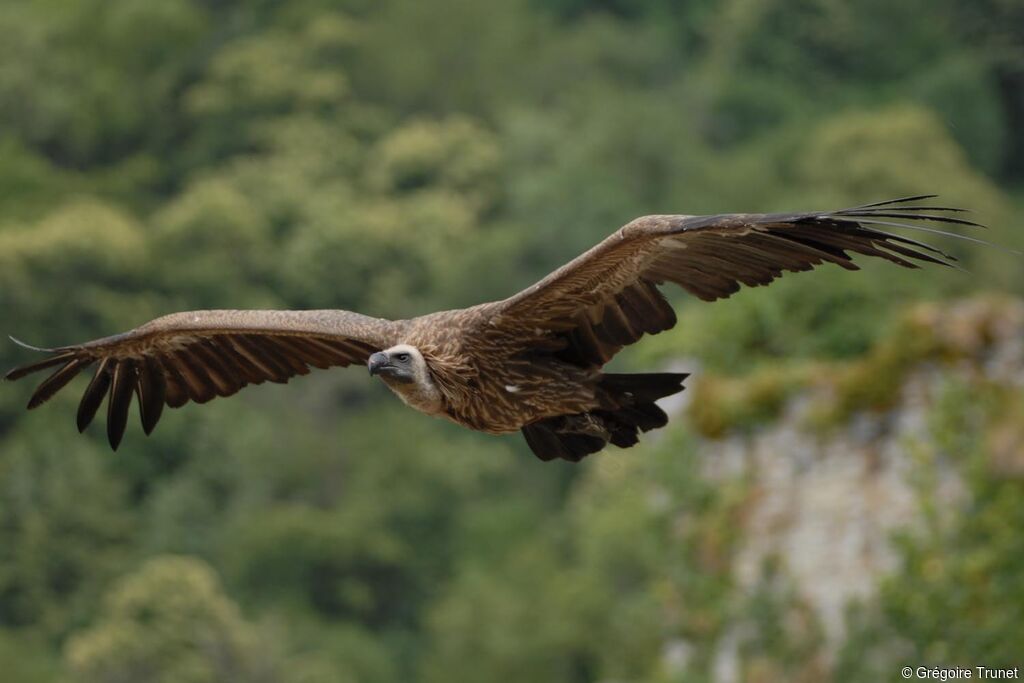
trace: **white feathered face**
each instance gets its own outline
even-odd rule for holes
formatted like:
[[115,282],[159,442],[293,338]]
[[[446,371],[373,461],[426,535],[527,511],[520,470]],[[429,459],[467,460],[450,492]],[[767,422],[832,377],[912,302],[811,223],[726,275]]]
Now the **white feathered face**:
[[373,354],[368,359],[367,366],[371,375],[380,375],[386,382],[405,383],[413,383],[426,377],[427,369],[425,360],[419,350],[412,346],[402,344]]

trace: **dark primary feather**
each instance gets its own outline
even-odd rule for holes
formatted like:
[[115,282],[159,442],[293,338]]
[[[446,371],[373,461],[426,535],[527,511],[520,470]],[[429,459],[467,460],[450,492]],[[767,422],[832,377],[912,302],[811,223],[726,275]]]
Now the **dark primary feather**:
[[161,416],[166,396],[166,390],[167,384],[163,370],[158,361],[152,358],[144,358],[137,367],[138,379],[135,385],[135,390],[138,402],[140,417],[145,434],[150,434]]
[[[853,207],[849,209],[845,209],[834,213],[839,213],[843,211],[853,211],[865,209],[920,201],[937,198],[938,194],[924,194],[920,195],[915,195],[881,201]],[[942,209],[953,211],[967,211],[964,209]]]
[[[13,381],[32,373],[65,363],[74,357],[74,352],[64,352],[42,360],[13,369],[5,375],[5,379]],[[24,345],[11,337],[12,340],[19,344],[37,351],[48,352],[50,350],[38,349]]]
[[41,382],[28,403],[28,409],[33,409],[45,402],[75,377],[82,368],[89,364],[87,360],[79,358],[72,358],[59,369]]
[[113,366],[108,402],[107,425],[107,435],[111,446],[115,451],[121,442],[127,423],[133,387],[136,379],[134,359],[125,359]]
[[113,359],[108,357],[101,360],[81,399],[76,417],[79,433],[83,432],[93,419],[105,396],[109,387],[111,375],[109,369]]

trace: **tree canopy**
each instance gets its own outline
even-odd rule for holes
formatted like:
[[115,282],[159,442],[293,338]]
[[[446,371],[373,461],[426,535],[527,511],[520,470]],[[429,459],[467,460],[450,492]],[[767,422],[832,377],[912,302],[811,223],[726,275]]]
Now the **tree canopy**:
[[[380,1],[7,0],[0,10],[0,308],[5,332],[46,347],[106,336],[175,310],[258,307],[341,308],[398,318],[505,297],[592,245],[624,223],[642,214],[825,209],[930,191],[974,210],[994,242],[1019,249],[1024,164],[1024,15],[1013,0],[800,1],[734,0]],[[935,268],[912,273],[874,263],[855,274],[828,267],[708,306],[672,292],[682,323],[615,361],[626,370],[698,358],[709,382],[687,393],[708,399],[635,452],[610,452],[580,466],[537,463],[517,439],[486,438],[410,412],[358,370],[328,372],[169,415],[150,439],[131,433],[116,457],[105,450],[100,429],[75,433],[69,396],[26,416],[27,387],[7,384],[0,393],[0,665],[17,681],[289,682],[719,680],[718,647],[732,647],[743,681],[894,679],[899,661],[1011,665],[1021,641],[1021,474],[991,453],[1017,453],[1020,392],[994,382],[951,383],[933,409],[931,436],[915,446],[922,477],[940,476],[950,452],[971,501],[952,522],[930,516],[935,494],[925,481],[915,493],[926,534],[900,537],[898,564],[876,595],[853,611],[841,641],[830,640],[785,570],[768,567],[755,591],[739,585],[731,569],[755,486],[746,478],[712,480],[700,465],[718,437],[746,438],[821,372],[841,376],[829,424],[885,407],[905,364],[948,358],[896,350],[911,306],[993,292],[1024,296],[1024,268],[1004,252],[946,240],[971,275]],[[23,361],[25,350],[2,343],[0,365]],[[879,367],[890,382],[863,387]]]

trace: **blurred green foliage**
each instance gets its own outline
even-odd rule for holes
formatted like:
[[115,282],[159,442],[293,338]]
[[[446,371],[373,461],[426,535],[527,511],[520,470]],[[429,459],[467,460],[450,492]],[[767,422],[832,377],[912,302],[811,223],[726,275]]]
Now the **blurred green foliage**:
[[200,560],[171,556],[153,558],[134,573],[123,578],[112,588],[95,624],[72,638],[67,644],[67,659],[72,677],[77,681],[103,683],[132,680],[202,683],[230,680],[265,681],[280,680],[274,673],[269,651],[222,592],[212,569]]
[[[1024,16],[1012,0],[936,0],[766,3],[749,0],[517,0],[487,4],[468,0],[112,1],[8,0],[0,15],[0,308],[5,332],[47,346],[111,334],[172,310],[244,307],[343,307],[396,318],[504,297],[574,256],[637,214],[826,208],[932,191],[975,210],[1001,245],[1024,247],[1014,213],[1024,172]],[[730,568],[752,482],[706,480],[696,461],[700,438],[748,432],[777,417],[787,398],[830,367],[839,379],[829,425],[885,403],[909,364],[924,357],[901,348],[906,305],[995,290],[1024,295],[1024,268],[1003,252],[937,238],[973,272],[899,272],[885,264],[796,276],[709,307],[673,293],[683,324],[628,351],[616,364],[648,367],[683,356],[699,358],[709,373],[690,423],[677,418],[661,440],[573,465],[537,463],[516,438],[482,437],[414,414],[357,371],[327,373],[169,414],[150,440],[134,432],[115,457],[97,432],[74,434],[72,391],[34,415],[21,414],[30,387],[10,384],[0,394],[0,665],[12,681],[354,681],[712,681],[719,675],[713,652],[729,639],[745,682],[892,679],[900,662],[1012,664],[1012,644],[1024,642],[1020,474],[1005,465],[1018,440],[1022,400],[993,387],[952,387],[934,415],[936,439],[954,453],[971,495],[952,523],[928,516],[935,502],[927,481],[944,457],[920,445],[920,505],[928,533],[901,539],[901,564],[875,601],[852,612],[849,633],[833,658],[812,613],[783,571],[768,566],[754,593],[738,590]],[[0,364],[24,361],[24,350],[0,344]]]

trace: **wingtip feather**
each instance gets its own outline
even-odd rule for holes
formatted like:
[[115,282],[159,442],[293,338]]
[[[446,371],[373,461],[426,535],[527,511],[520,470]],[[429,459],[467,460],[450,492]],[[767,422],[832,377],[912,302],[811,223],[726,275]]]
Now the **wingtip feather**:
[[26,349],[38,352],[46,352],[53,353],[61,350],[62,349],[40,347],[29,344],[9,334],[8,338],[17,345]]
[[16,367],[6,372],[2,378],[6,381],[16,381],[30,374],[47,369],[68,361],[75,355],[71,352],[66,352],[32,363]]
[[913,195],[861,205],[853,208],[853,210],[870,208],[875,207],[880,207],[895,204],[901,204],[915,201],[919,201],[938,198],[939,194],[923,194],[919,195]]

